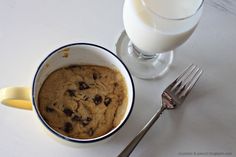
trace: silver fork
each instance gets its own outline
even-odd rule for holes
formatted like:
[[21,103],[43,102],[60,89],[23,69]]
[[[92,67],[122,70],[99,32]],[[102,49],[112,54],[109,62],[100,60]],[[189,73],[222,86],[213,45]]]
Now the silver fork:
[[202,74],[202,70],[198,67],[195,65],[191,64],[190,66],[185,69],[183,73],[178,76],[176,80],[171,83],[164,91],[162,94],[162,106],[160,110],[156,113],[136,136],[126,147],[118,156],[119,157],[128,157],[135,148],[139,142],[140,142],[143,137],[155,122],[160,116],[164,110],[169,109],[174,109],[178,106],[182,104]]

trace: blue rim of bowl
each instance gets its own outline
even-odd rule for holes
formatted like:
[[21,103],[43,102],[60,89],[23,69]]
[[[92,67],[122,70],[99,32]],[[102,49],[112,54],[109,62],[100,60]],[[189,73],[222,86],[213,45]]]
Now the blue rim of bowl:
[[[133,109],[135,97],[135,88],[133,80],[131,75],[128,69],[121,59],[119,58],[109,50],[101,46],[95,44],[89,43],[71,43],[73,44],[68,44],[61,47],[55,50],[48,55],[41,63],[37,69],[37,70],[34,76],[32,90],[32,98],[33,106],[36,112],[38,117],[43,124],[50,132],[59,137],[65,140],[76,143],[94,143],[105,139],[111,136],[119,130],[127,121]],[[117,129],[113,131],[104,136],[101,136],[101,138],[98,137],[94,139],[78,139],[65,136],[56,131],[50,127],[49,126],[44,120],[41,115],[36,104],[35,99],[35,92],[34,94],[35,84],[36,78],[42,66],[48,58],[54,54],[55,53],[64,48],[72,46],[76,46],[77,45],[82,45],[96,47],[106,51],[111,54],[120,61],[127,71],[131,81],[133,93],[133,97],[131,107],[128,114],[125,119],[120,126],[116,128]]]

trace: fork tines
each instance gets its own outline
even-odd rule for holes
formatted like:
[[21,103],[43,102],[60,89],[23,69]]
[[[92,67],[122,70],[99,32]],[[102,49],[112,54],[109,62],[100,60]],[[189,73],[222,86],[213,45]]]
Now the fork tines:
[[200,77],[203,71],[201,71],[203,70],[196,65],[192,64],[184,70],[182,74],[180,74],[176,80],[172,83],[170,85],[168,88],[173,93],[180,98],[185,98],[189,93],[196,83]]

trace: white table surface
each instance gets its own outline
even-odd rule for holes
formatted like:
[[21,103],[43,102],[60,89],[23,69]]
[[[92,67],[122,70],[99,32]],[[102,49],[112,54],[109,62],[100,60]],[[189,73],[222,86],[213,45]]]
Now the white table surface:
[[[160,106],[160,95],[164,88],[190,63],[199,64],[204,70],[204,74],[184,104],[175,111],[166,111],[151,129],[132,154],[133,157],[167,157],[190,156],[205,156],[236,157],[236,151],[236,69],[236,0],[205,0],[205,8],[200,23],[191,38],[183,45],[177,49],[173,65],[168,73],[161,79],[146,81],[134,78],[136,90],[136,100],[134,109],[127,123],[111,141],[96,146],[77,148],[65,145],[56,141],[45,133],[38,124],[31,111],[16,109],[0,105],[0,157],[17,157],[21,156],[48,157],[56,156],[61,157],[81,157],[115,157],[138,132]],[[89,42],[101,45],[115,52],[115,44],[120,34],[124,28],[122,20],[122,10],[123,0],[112,1],[108,0],[49,0],[45,1],[33,0],[0,0],[0,87],[20,85],[30,85],[36,68],[44,57],[53,50],[65,44],[76,42]]]

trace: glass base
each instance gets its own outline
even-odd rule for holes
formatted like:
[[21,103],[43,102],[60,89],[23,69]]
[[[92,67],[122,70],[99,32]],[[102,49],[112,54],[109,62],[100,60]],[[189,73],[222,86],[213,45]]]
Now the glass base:
[[145,79],[152,79],[160,77],[164,75],[168,70],[170,66],[173,61],[173,51],[166,52],[153,55],[146,55],[141,52],[137,49],[139,48],[134,47],[127,35],[125,31],[120,35],[120,37],[116,45],[116,52],[119,58],[125,63],[132,75],[138,78]]

